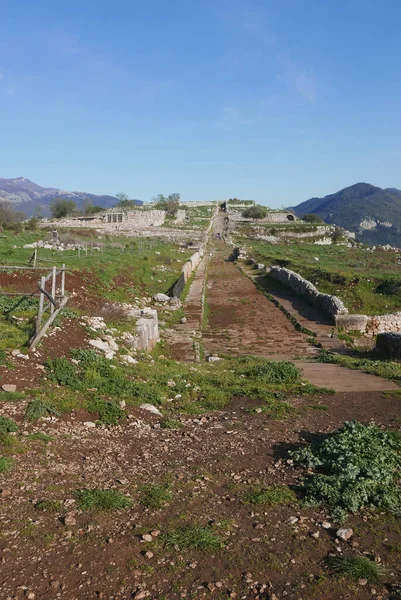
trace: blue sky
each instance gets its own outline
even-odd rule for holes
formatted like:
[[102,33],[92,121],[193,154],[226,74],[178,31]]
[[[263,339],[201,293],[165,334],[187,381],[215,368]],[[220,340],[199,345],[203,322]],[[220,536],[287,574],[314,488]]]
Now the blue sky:
[[159,193],[180,192],[184,200],[221,199],[232,196],[254,199],[269,206],[294,205],[313,196],[325,195],[361,180],[384,187],[401,187],[401,6],[400,0],[159,0],[70,0],[66,2],[42,0],[2,0],[0,7],[0,177],[24,176],[42,185],[98,193],[126,192],[129,196],[146,200]]

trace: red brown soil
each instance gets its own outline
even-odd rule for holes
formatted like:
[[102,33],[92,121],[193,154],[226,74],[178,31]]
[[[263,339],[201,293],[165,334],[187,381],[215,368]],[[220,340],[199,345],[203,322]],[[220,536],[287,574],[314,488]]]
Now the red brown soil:
[[[83,600],[99,597],[120,600],[131,598],[141,590],[148,591],[150,599],[204,598],[229,598],[234,591],[237,598],[269,598],[265,595],[258,596],[256,583],[270,585],[279,599],[338,600],[349,598],[367,600],[376,589],[376,598],[388,598],[387,590],[380,585],[364,586],[334,579],[324,565],[324,559],[339,546],[343,552],[368,553],[381,559],[393,573],[399,568],[398,555],[390,550],[399,542],[400,522],[390,518],[349,518],[355,534],[349,542],[335,542],[335,527],[325,530],[319,525],[327,516],[324,510],[306,509],[296,504],[274,507],[247,504],[246,492],[256,486],[294,483],[298,474],[286,461],[287,451],[301,441],[332,430],[351,418],[393,427],[399,416],[399,397],[380,394],[338,394],[312,400],[327,407],[324,411],[310,409],[311,400],[295,398],[291,401],[298,410],[295,417],[285,421],[272,421],[266,415],[244,412],[252,403],[239,398],[223,411],[210,414],[202,425],[190,417],[183,418],[183,428],[177,430],[155,429],[158,418],[137,409],[125,425],[108,429],[86,430],[76,414],[67,421],[53,419],[20,426],[28,433],[39,429],[55,437],[46,449],[38,442],[26,442],[26,452],[16,456],[14,469],[2,476],[0,501],[2,535],[0,543],[2,598],[22,598],[30,592],[44,600],[58,597]],[[225,542],[225,548],[219,552],[166,549],[159,537],[152,543],[142,542],[142,534],[159,529],[162,535],[185,522],[205,526],[211,523]],[[75,490],[86,487],[118,488],[132,499],[132,507],[115,513],[81,512],[73,502]],[[141,484],[170,483],[173,499],[161,509],[148,509],[139,503]],[[36,510],[35,503],[43,499],[60,501],[61,505],[54,513]],[[22,404],[4,406],[2,412],[21,422]],[[65,526],[62,519],[71,511],[77,524]],[[291,516],[303,517],[294,527],[288,522]],[[222,584],[212,592],[205,586],[217,582]],[[149,549],[154,555],[144,556]],[[311,537],[318,531],[319,539]]]

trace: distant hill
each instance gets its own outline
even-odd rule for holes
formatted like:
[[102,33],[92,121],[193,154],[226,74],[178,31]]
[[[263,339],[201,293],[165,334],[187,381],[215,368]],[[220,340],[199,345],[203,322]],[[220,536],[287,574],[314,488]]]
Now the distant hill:
[[[0,200],[9,201],[15,210],[23,212],[28,217],[33,216],[40,211],[41,216],[45,217],[50,216],[50,206],[53,201],[58,198],[62,198],[74,200],[78,209],[82,209],[87,201],[91,201],[93,205],[109,208],[114,206],[119,202],[115,197],[107,195],[99,195],[83,192],[74,191],[72,192],[56,188],[45,188],[23,177],[19,177],[12,179],[4,179],[0,178]],[[143,201],[135,200],[136,204],[142,205]]]
[[292,208],[297,215],[301,217],[306,214],[313,213],[322,218],[326,223],[335,224],[354,232],[358,240],[370,244],[390,244],[394,246],[401,246],[401,190],[394,188],[383,189],[366,183],[358,183],[330,195],[320,198],[312,198]]

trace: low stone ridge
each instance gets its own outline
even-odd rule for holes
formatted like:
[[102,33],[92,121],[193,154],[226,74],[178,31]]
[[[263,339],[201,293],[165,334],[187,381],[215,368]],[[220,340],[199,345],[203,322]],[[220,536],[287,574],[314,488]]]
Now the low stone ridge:
[[270,272],[271,276],[293,290],[297,294],[305,298],[311,304],[328,316],[334,317],[339,314],[348,314],[348,310],[343,303],[338,297],[332,295],[320,293],[316,287],[310,282],[291,270],[277,266],[272,266]]
[[376,340],[376,349],[383,353],[390,358],[401,358],[401,334],[399,333],[388,332],[378,333]]

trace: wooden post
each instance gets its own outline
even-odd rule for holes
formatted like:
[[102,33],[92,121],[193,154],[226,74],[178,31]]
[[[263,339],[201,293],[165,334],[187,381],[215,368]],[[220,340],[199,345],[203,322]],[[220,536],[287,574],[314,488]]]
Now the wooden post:
[[[57,267],[55,266],[53,266],[52,271],[52,281],[51,294],[53,298],[54,299],[55,299],[56,287]],[[55,309],[54,305],[51,302],[50,311],[52,315]]]
[[64,298],[65,294],[65,264],[62,264],[61,283],[61,297]]
[[34,251],[33,264],[34,269],[36,267],[37,259],[37,255],[38,251],[37,246]]
[[[36,332],[37,334],[40,330],[43,312],[44,304],[44,294],[41,292],[39,300],[39,307],[37,316],[36,327]],[[45,276],[41,276],[40,282],[40,286],[44,289],[46,280],[45,281]]]

